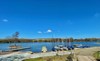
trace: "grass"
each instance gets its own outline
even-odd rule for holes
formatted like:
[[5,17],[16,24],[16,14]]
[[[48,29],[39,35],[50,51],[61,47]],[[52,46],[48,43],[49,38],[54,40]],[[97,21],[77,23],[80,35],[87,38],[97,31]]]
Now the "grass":
[[99,51],[95,53],[94,52],[94,57],[98,60],[100,60],[100,51]]
[[47,57],[36,58],[32,59],[27,59],[23,61],[67,61],[67,55],[63,55],[65,56],[59,56]]

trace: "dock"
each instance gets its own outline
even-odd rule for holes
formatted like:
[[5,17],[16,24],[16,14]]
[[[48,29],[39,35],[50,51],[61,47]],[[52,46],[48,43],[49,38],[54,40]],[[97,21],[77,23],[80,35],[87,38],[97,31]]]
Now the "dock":
[[31,49],[31,47],[23,47],[25,48],[20,48],[8,50],[9,51],[18,51],[27,49]]

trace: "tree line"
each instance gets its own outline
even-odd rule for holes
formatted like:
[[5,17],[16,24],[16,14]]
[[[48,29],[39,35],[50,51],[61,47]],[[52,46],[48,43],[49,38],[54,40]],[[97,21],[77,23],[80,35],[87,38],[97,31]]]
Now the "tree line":
[[68,39],[60,38],[45,38],[47,39],[43,38],[45,39],[0,39],[0,43],[13,43],[17,42],[15,43],[28,42],[94,42],[92,41],[97,42],[95,41],[99,42],[98,41],[100,42],[100,39],[96,38],[91,38],[79,39],[67,38]]
[[49,38],[35,39],[19,39],[19,32],[15,32],[15,33],[10,36],[11,37],[7,37],[4,39],[0,39],[0,43],[15,43],[28,42],[83,42],[81,41],[85,42],[83,41],[87,42],[94,41],[99,41],[100,43],[100,38],[89,38],[79,39],[75,39],[71,37],[72,38]]

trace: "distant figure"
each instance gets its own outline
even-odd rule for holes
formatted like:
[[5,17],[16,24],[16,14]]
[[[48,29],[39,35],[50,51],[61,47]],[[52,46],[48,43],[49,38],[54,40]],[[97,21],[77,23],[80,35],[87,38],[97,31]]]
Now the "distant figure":
[[42,50],[43,53],[47,52],[47,50],[46,46],[44,46],[43,45]]

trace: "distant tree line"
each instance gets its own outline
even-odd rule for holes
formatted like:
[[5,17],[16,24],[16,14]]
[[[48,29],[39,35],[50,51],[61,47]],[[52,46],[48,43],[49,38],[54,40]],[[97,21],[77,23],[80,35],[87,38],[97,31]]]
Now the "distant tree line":
[[15,43],[27,42],[32,42],[32,40],[30,39],[15,39],[17,40],[13,39],[0,39],[0,43],[13,43],[17,42]]
[[98,38],[91,38],[79,39],[67,38],[69,39],[59,38],[47,38],[45,39],[0,39],[0,43],[13,43],[17,42],[15,43],[28,42],[92,42],[95,41],[93,42],[99,41],[100,43],[100,39]]
[[91,42],[92,41],[96,42],[100,42],[100,38],[86,38],[84,39],[74,39],[74,41],[80,41],[78,42],[84,41]]
[[79,39],[75,39],[71,37],[72,38],[49,38],[35,39],[21,39],[17,38],[19,37],[19,32],[15,32],[15,33],[10,36],[9,36],[4,39],[0,39],[0,43],[15,43],[28,42],[82,42],[87,41],[85,42],[95,41],[99,41],[100,43],[100,38],[91,38]]

